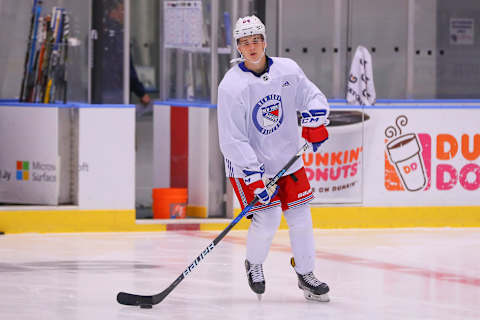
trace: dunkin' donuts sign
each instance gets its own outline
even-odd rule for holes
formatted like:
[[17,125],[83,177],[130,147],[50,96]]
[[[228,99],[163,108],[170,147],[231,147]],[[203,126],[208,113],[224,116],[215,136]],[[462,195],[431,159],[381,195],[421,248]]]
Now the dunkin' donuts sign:
[[362,200],[362,163],[364,151],[363,144],[363,131],[370,117],[366,114],[359,111],[334,110],[329,113],[330,125],[328,126],[329,138],[316,153],[311,152],[303,154],[303,159],[306,173],[313,191],[315,198],[311,203],[360,203]]
[[456,188],[462,188],[469,191],[480,189],[480,166],[478,162],[480,155],[480,134],[455,134],[447,132],[435,134],[408,131],[408,118],[404,115],[400,115],[395,120],[394,124],[385,128],[385,190],[390,191],[407,191],[412,192],[429,190],[434,188],[438,190],[448,190]]

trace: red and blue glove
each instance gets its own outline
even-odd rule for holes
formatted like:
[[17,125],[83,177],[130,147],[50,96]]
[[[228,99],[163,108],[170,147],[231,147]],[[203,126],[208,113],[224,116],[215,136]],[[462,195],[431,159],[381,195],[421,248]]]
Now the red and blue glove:
[[278,186],[276,185],[268,189],[267,189],[262,177],[264,173],[264,167],[262,164],[259,168],[251,170],[249,169],[244,169],[243,171],[245,175],[244,181],[247,186],[253,194],[257,196],[259,200],[262,204],[266,204],[270,203],[273,197],[277,194],[278,190]]
[[323,109],[314,109],[310,110],[301,112],[302,118],[301,122],[302,128],[302,137],[307,141],[312,144],[313,150],[315,153],[324,141],[325,142],[328,138],[328,132],[325,126],[328,125],[329,121],[327,117],[327,110]]

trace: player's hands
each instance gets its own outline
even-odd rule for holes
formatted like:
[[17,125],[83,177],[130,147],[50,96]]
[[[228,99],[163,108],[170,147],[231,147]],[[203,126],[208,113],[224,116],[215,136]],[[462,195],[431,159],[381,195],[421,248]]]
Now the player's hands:
[[301,112],[301,126],[304,127],[314,127],[327,126],[329,123],[328,117],[328,113],[326,109],[312,109],[310,110],[306,110]]
[[259,200],[262,204],[266,204],[270,203],[273,197],[277,194],[279,186],[275,185],[267,189],[265,183],[262,178],[264,171],[264,166],[262,165],[258,168],[253,170],[247,169],[242,170],[245,174],[244,182],[253,194],[257,196]]
[[151,103],[151,99],[149,95],[147,94],[146,94],[140,98],[140,102],[145,106],[149,105]]
[[302,117],[301,121],[302,129],[302,137],[307,141],[312,144],[313,150],[315,153],[320,146],[320,145],[328,139],[328,132],[325,126],[329,124],[328,113],[326,109],[313,109],[309,110],[303,111],[301,113]]
[[328,138],[328,132],[325,126],[321,125],[320,127],[314,127],[316,128],[308,127],[303,127],[302,130],[302,137],[307,141],[312,144],[313,150],[315,153],[324,141],[325,142]]

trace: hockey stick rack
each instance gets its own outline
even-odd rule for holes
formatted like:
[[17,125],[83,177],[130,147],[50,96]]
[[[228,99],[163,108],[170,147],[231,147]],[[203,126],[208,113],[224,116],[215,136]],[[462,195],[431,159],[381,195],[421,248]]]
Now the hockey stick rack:
[[[252,208],[259,200],[257,196],[235,217],[235,218],[197,257],[176,279],[173,283],[163,291],[154,295],[140,295],[123,292],[119,292],[117,295],[117,302],[123,305],[139,306],[142,308],[151,308],[155,305],[163,301],[170,292],[172,292],[183,279],[204,259],[207,254],[211,252],[228,233]],[[305,142],[305,143],[280,171],[269,181],[266,187],[268,189],[275,185],[277,182],[283,175],[302,155],[309,147],[309,143]]]

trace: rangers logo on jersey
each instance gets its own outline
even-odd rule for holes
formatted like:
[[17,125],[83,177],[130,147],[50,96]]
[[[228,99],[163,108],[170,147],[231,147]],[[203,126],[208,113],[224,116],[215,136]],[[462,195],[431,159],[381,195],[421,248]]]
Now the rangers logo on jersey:
[[281,96],[276,94],[272,94],[265,97],[258,101],[253,110],[252,116],[253,122],[258,131],[264,135],[268,135],[272,133],[278,129],[283,122],[283,110]]

